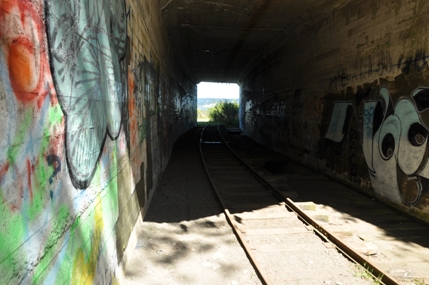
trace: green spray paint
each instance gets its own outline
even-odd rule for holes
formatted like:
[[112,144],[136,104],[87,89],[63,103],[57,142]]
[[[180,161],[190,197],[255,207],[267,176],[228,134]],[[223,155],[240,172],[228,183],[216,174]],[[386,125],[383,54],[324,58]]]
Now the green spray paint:
[[20,126],[18,130],[11,146],[8,150],[7,153],[7,157],[9,164],[13,165],[16,162],[18,154],[20,153],[21,147],[24,141],[24,139],[28,133],[31,125],[32,120],[32,112],[31,110],[27,110],[24,116],[24,119]]
[[51,125],[60,124],[62,123],[63,119],[63,113],[59,104],[54,106],[50,107],[48,117],[49,115],[49,122]]
[[58,212],[52,216],[55,218],[50,222],[53,226],[45,242],[45,247],[40,260],[35,269],[33,277],[33,282],[35,282],[42,273],[48,267],[50,263],[54,261],[56,255],[62,247],[62,243],[58,244],[64,234],[67,230],[67,224],[70,219],[70,215],[69,210],[66,206],[61,206]]
[[[11,211],[7,206],[6,203],[0,203],[0,212],[2,215],[2,220],[4,221],[0,230],[0,251],[5,258],[5,259],[0,261],[0,271],[5,272],[13,270],[14,266],[14,257],[12,256],[14,252],[20,245],[24,239],[25,234],[25,230],[23,216],[16,212]],[[0,188],[0,197],[1,201],[5,201],[3,194],[3,189]]]

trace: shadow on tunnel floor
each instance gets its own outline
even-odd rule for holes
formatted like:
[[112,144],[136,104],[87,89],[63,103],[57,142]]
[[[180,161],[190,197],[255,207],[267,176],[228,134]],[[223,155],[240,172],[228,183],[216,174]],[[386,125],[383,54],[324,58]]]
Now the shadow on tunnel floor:
[[[344,220],[351,224],[360,220],[377,227],[382,230],[384,236],[411,244],[413,243],[429,249],[429,228],[406,217],[377,201],[349,188],[287,158],[260,145],[244,136],[235,136],[242,140],[246,140],[244,149],[250,158],[258,160],[260,165],[268,174],[283,183],[279,188],[292,195],[291,199],[296,202],[310,202],[334,209],[345,214]],[[144,220],[149,222],[164,223],[179,223],[222,214],[222,209],[207,177],[200,156],[198,145],[201,128],[194,128],[181,136],[174,146],[171,158],[151,202]],[[249,211],[256,210],[262,206],[249,205],[241,211]],[[231,145],[240,147],[240,142],[236,140]],[[275,204],[274,200],[266,205]]]
[[[329,208],[342,214],[341,219],[330,219],[324,215],[319,215],[322,220],[328,218],[323,222],[335,229],[341,231],[340,227],[335,227],[342,223],[346,223],[356,227],[361,220],[370,227],[375,226],[381,233],[377,236],[371,236],[369,229],[366,234],[362,234],[360,238],[369,240],[384,239],[396,240],[412,246],[414,245],[429,249],[429,227],[413,218],[402,213],[365,194],[329,178],[320,173],[267,148],[247,137],[242,135],[230,135],[228,139],[233,142],[230,146],[244,157],[246,161],[253,163],[253,167],[264,174],[265,178],[275,184],[283,193],[287,197],[298,203],[304,203],[311,202],[324,208]],[[360,232],[366,232],[363,227]],[[429,255],[425,258],[429,261]]]
[[183,134],[174,145],[171,157],[158,185],[158,188],[154,194],[143,221],[163,223],[177,223],[183,221],[195,220],[201,218],[220,214],[224,212],[219,203],[216,195],[205,172],[199,151],[199,138],[202,128],[196,127]]

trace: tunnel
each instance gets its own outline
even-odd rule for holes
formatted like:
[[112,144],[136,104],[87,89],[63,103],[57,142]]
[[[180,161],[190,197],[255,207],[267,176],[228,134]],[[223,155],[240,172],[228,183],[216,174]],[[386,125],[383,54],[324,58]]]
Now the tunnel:
[[324,0],[320,1],[240,0],[6,0],[0,2],[0,113],[0,279],[6,284],[117,284],[121,264],[138,219],[143,219],[170,158],[174,144],[182,134],[197,125],[197,84],[203,81],[237,83],[240,87],[239,127],[244,134],[264,146],[380,201],[420,221],[429,223],[429,72],[427,60],[429,24],[429,2],[422,0]]

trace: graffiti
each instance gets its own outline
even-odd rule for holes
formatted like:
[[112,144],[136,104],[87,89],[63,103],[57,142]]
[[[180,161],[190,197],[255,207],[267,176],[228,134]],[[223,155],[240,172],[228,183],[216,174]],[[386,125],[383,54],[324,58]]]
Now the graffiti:
[[426,60],[428,56],[426,54],[424,50],[420,50],[415,53],[414,57],[409,57],[405,58],[404,54],[399,58],[397,66],[404,74],[410,74],[411,70],[415,71],[420,72],[424,71],[427,67],[428,64]]
[[370,137],[372,133],[373,127],[374,108],[374,106],[370,106],[369,108],[364,109],[364,127],[366,134],[367,137]]
[[[344,142],[344,134],[349,131],[348,123],[351,117],[345,115],[348,108],[352,108],[354,114],[357,118],[361,113],[362,118],[357,120],[361,122],[361,133],[362,151],[368,168],[372,186],[376,194],[398,204],[417,205],[423,193],[427,193],[429,189],[428,139],[429,129],[428,111],[429,105],[429,87],[420,87],[407,94],[403,94],[398,90],[393,96],[387,86],[380,86],[378,91],[364,99],[360,105],[356,104],[357,100],[353,102],[341,102],[335,101],[328,129],[324,137],[325,150],[332,150],[329,145]],[[353,150],[350,159],[350,174],[352,178],[355,174],[352,161],[357,151]],[[351,134],[349,148],[356,149]],[[341,150],[335,153],[341,155]],[[374,85],[372,90],[377,90]]]
[[4,170],[0,175],[0,185],[3,202],[11,209],[21,210],[22,206],[43,195],[43,189],[46,184],[45,175],[51,171],[51,167],[45,161],[45,155],[50,154],[61,156],[62,145],[57,136],[48,137],[44,136],[52,127],[61,132],[62,122],[62,115],[57,102],[49,70],[46,43],[44,39],[44,24],[41,18],[43,7],[36,1],[32,2],[24,1],[8,1],[0,5],[0,34],[2,38],[0,45],[0,115],[2,119],[0,130],[0,168]]
[[69,0],[53,1],[47,0],[47,30],[51,59],[51,67],[58,98],[66,117],[66,143],[67,161],[74,186],[78,188],[87,188],[91,180],[107,135],[114,141],[118,136],[121,127],[122,113],[122,107],[126,90],[126,84],[122,62],[126,49],[126,18],[124,1],[105,0],[101,1]]
[[[57,225],[60,230],[66,223],[66,219],[59,221],[57,219],[63,218],[55,204],[58,200],[49,199],[49,187],[54,191],[60,184],[55,181],[50,185],[50,178],[55,171],[54,164],[50,165],[46,157],[56,157],[61,162],[63,146],[61,133],[63,132],[63,115],[57,101],[49,67],[48,52],[45,37],[45,26],[43,20],[43,1],[30,1],[11,0],[0,2],[0,85],[0,114],[2,122],[0,128],[0,215],[4,218],[0,228],[0,251],[2,255],[0,262],[0,273],[3,282],[17,284],[27,282],[36,263],[44,253],[44,249],[52,246],[51,240],[47,240],[52,229]],[[49,219],[51,225],[45,225]],[[57,169],[56,176],[62,169]]]
[[144,104],[144,100],[145,78],[144,73],[147,68],[146,64],[144,63],[148,60],[144,59],[139,61],[137,67],[130,72],[129,78],[133,78],[136,82],[133,83],[134,88],[130,88],[130,93],[133,93],[135,99],[131,105],[129,102],[129,108],[132,112],[134,116],[135,123],[133,129],[135,143],[133,144],[135,148],[137,145],[137,141],[139,142],[138,144],[141,145],[146,137],[146,120],[144,114],[145,107]]
[[346,71],[341,71],[343,72],[339,72],[335,77],[330,78],[329,88],[330,87],[334,85],[337,85],[343,87],[345,87],[348,83],[350,80],[350,75],[345,72]]
[[102,233],[104,226],[102,211],[102,207],[100,201],[97,202],[101,206],[97,206],[93,214],[94,218],[93,226],[94,225],[93,233],[90,239],[92,246],[90,251],[86,256],[84,248],[78,248],[75,254],[73,263],[72,274],[72,279],[71,284],[94,284],[95,275],[97,268],[98,260],[102,246]]
[[61,159],[57,156],[52,154],[47,156],[47,161],[49,166],[53,166],[54,170],[52,174],[49,178],[49,183],[52,184],[53,182],[54,177],[61,171]]
[[[8,0],[0,2],[0,146],[0,244],[0,276],[4,284],[71,284],[75,283],[116,284],[115,273],[123,248],[117,245],[117,234],[123,227],[117,227],[117,221],[139,213],[139,209],[127,208],[130,195],[135,191],[152,190],[176,138],[196,122],[189,119],[189,112],[196,107],[196,92],[194,84],[185,78],[179,82],[172,70],[162,70],[162,66],[171,66],[161,51],[157,56],[158,61],[150,64],[141,51],[159,48],[165,50],[159,43],[149,47],[131,48],[126,33],[128,23],[125,14],[125,1],[104,0],[94,1],[72,0]],[[190,100],[181,100],[186,93]],[[131,61],[131,50],[136,53]],[[165,133],[164,125],[171,126]],[[135,187],[141,181],[143,187]]]
[[350,102],[335,102],[333,112],[332,110],[332,115],[327,132],[323,141],[323,145],[325,150],[330,150],[339,156],[343,153],[346,141],[345,138],[349,129],[349,123],[353,112],[352,103]]
[[153,130],[152,118],[154,114],[154,103],[155,89],[155,71],[146,58],[144,58],[143,66],[144,66],[143,78],[144,86],[144,102],[145,110],[144,110],[147,122],[145,131],[146,135],[146,153],[148,161],[146,171],[146,183],[147,195],[149,195],[149,191],[153,188],[154,183],[153,178],[153,163],[154,159],[153,154],[152,128]]
[[44,25],[40,16],[41,8],[27,1],[8,1],[7,4],[2,4],[1,11],[0,37],[2,38],[3,57],[1,61],[2,65],[7,67],[7,71],[8,81],[13,92],[17,99],[21,102],[31,102],[38,98],[39,106],[44,98],[49,92],[49,88],[46,88],[45,73],[49,69],[46,54],[46,48],[43,41],[44,31]]
[[146,131],[145,127],[146,119],[144,115],[144,71],[145,69],[144,60],[137,60],[136,58],[137,65],[132,71],[129,67],[128,74],[128,87],[129,91],[128,94],[129,98],[127,106],[128,122],[125,132],[127,136],[127,146],[132,156],[133,176],[136,181],[140,180],[140,166],[143,162],[143,157],[142,153],[144,152],[142,145],[146,136]]

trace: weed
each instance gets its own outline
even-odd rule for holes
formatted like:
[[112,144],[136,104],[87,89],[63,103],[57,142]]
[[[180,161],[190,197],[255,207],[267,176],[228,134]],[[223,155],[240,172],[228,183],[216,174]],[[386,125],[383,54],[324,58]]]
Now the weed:
[[413,281],[415,285],[429,285],[429,283],[426,283],[424,279],[421,279],[421,280],[417,278],[416,277]]
[[374,284],[379,285],[384,284],[382,281],[382,279],[384,275],[382,274],[380,274],[377,276],[374,275],[373,270],[370,266],[365,263],[364,264],[363,266],[362,266],[358,264],[355,265],[355,277],[358,277],[362,279],[371,280]]

